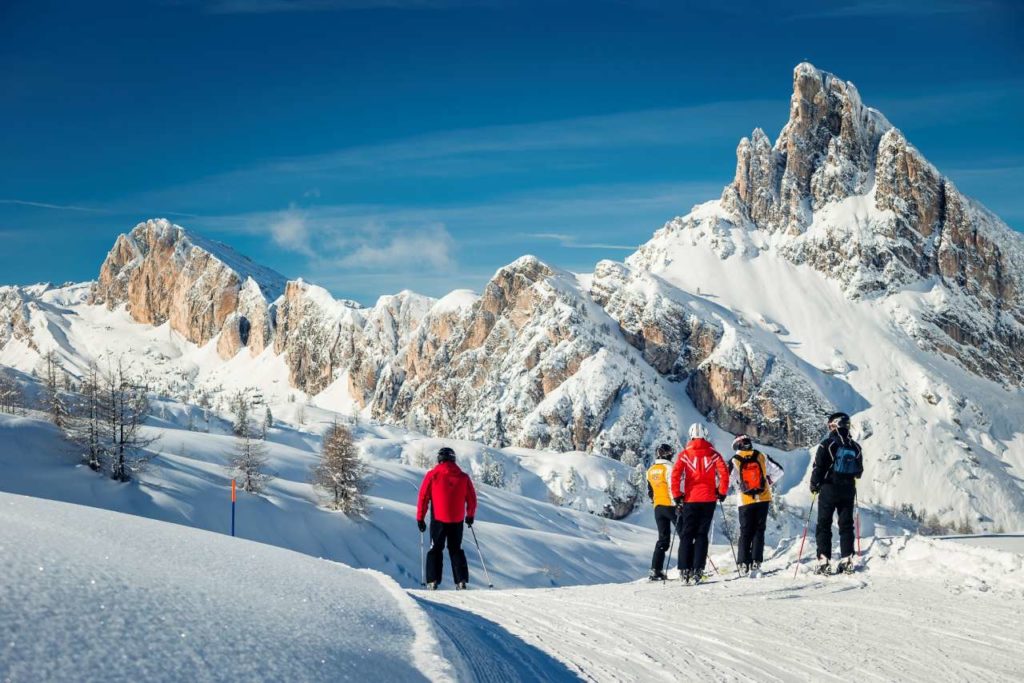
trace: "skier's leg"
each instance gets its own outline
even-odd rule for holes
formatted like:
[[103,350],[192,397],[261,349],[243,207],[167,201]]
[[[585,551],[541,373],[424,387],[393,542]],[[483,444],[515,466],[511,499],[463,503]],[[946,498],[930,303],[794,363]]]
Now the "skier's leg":
[[464,524],[463,522],[447,524],[447,542],[450,560],[452,568],[453,579],[456,584],[468,582],[468,565],[466,555],[462,547]]
[[819,497],[819,503],[816,532],[817,556],[831,559],[832,553],[832,521],[836,508],[835,499],[831,494],[830,487],[822,487]]
[[716,507],[716,503],[713,502],[709,503],[700,503],[695,505],[699,506],[699,526],[695,529],[693,569],[697,571],[703,571],[705,567],[707,558],[709,541],[708,535],[715,511]]
[[741,505],[737,509],[740,529],[737,553],[737,564],[742,565],[749,564],[752,560],[752,543],[754,536],[754,529],[755,527],[753,509],[756,504]]
[[748,506],[756,509],[752,510],[754,519],[751,520],[754,527],[752,541],[752,552],[751,559],[753,563],[760,564],[763,562],[764,549],[764,540],[770,504],[769,502],[762,502]]
[[680,544],[678,562],[678,568],[683,571],[693,569],[694,565],[694,542],[699,520],[699,516],[694,503],[688,503],[683,505],[682,520],[680,527]]
[[445,544],[445,527],[444,523],[431,519],[429,528],[430,546],[426,556],[426,583],[440,584],[443,573],[443,552]]
[[837,507],[841,557],[846,558],[854,554],[855,539],[854,528],[854,501],[851,497],[850,499],[840,501]]
[[671,526],[672,516],[674,513],[674,509],[668,506],[655,506],[654,511],[655,521],[657,526],[658,538],[652,558],[651,570],[659,573],[663,570],[665,555],[669,547],[669,543],[670,535],[672,531]]

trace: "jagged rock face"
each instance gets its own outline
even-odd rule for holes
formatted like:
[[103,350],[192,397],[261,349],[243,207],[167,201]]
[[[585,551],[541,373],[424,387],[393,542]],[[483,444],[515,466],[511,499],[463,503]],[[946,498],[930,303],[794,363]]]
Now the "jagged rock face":
[[[138,322],[158,325],[169,321],[170,327],[193,343],[204,345],[228,326],[228,338],[217,347],[223,356],[233,355],[243,343],[251,338],[258,341],[257,348],[265,346],[267,338],[262,329],[250,336],[254,324],[260,327],[270,318],[260,286],[273,290],[281,287],[283,278],[248,261],[225,246],[203,240],[164,220],[151,220],[140,224],[128,234],[120,236],[104,262],[90,296],[90,303],[105,304],[109,309],[125,303],[132,318]],[[240,310],[243,281],[253,280],[245,295],[244,310]]]
[[429,314],[383,379],[373,406],[374,417],[397,420],[425,432],[480,440],[493,445],[594,451],[617,457],[629,450],[643,454],[657,439],[675,441],[680,433],[669,398],[654,371],[614,335],[613,322],[578,285],[571,275],[553,269],[529,256],[499,270],[478,300],[465,310]]
[[794,70],[794,84],[789,120],[772,149],[763,130],[756,129],[750,139],[744,138],[737,149],[737,168],[735,180],[723,193],[723,201],[741,216],[767,230],[799,234],[812,222],[813,211],[829,203],[868,191],[878,140],[891,125],[877,112],[864,107],[855,86],[806,64],[801,64]]
[[735,322],[725,311],[717,312],[704,302],[673,287],[648,272],[632,270],[622,264],[606,261],[597,265],[592,284],[593,296],[617,321],[627,341],[642,352],[648,363],[662,374],[677,380],[687,380],[687,393],[700,412],[731,433],[746,433],[762,444],[790,450],[813,442],[820,427],[820,418],[833,410],[828,400],[786,360],[760,346],[756,340],[739,332]]
[[218,353],[223,358],[233,357],[243,348],[248,348],[253,357],[259,355],[273,342],[273,328],[272,311],[258,284],[251,278],[247,278],[239,291],[237,308],[224,322],[218,341]]
[[[773,147],[760,129],[738,146],[736,178],[723,192],[720,206],[731,219],[712,225],[707,218],[676,219],[676,229],[712,230],[725,235],[737,226],[790,235],[790,239],[774,242],[780,252],[795,263],[805,263],[840,281],[851,298],[892,294],[922,280],[937,279],[944,291],[914,330],[920,344],[951,357],[973,372],[1012,386],[1024,386],[1024,250],[1021,239],[991,214],[970,202],[888,123],[881,114],[863,105],[854,86],[804,63],[795,69],[790,118]],[[734,249],[715,250],[726,259]]]
[[419,324],[433,300],[410,292],[382,298],[373,308],[365,309],[355,302],[335,299],[324,289],[300,281],[290,281],[276,311],[275,352],[284,356],[292,384],[310,394],[320,393],[347,371],[349,392],[359,406],[367,405],[376,391],[381,373]]
[[13,339],[24,341],[31,347],[35,348],[29,321],[29,312],[26,301],[18,287],[10,286],[0,287],[0,350],[4,347]]

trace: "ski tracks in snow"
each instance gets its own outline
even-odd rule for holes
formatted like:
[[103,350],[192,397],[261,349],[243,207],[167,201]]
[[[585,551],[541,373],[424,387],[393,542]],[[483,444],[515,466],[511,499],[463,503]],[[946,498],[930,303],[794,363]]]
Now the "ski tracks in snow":
[[[1019,595],[953,594],[939,582],[896,580],[864,574],[824,577],[802,576],[795,580],[784,572],[767,578],[686,586],[676,583],[641,583],[529,590],[418,593],[421,602],[466,660],[483,664],[459,671],[461,680],[567,680],[566,676],[592,681],[765,680],[968,680],[977,681],[1020,680],[1024,675],[1019,653],[1024,646],[1019,624],[1022,601]],[[541,656],[546,654],[563,666],[549,669]]]

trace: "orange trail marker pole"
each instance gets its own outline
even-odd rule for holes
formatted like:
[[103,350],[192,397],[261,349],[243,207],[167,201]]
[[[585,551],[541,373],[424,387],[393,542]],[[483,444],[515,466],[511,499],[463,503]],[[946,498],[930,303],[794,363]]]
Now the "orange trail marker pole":
[[235,537],[235,519],[236,497],[236,482],[234,478],[231,481],[231,536]]

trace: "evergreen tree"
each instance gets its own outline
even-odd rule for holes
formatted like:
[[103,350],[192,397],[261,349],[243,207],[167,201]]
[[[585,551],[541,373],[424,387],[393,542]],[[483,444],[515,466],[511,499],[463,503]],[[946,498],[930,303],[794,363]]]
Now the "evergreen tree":
[[269,406],[266,406],[265,413],[262,428],[263,437],[265,438],[267,433],[273,426],[273,416],[271,410]]
[[250,402],[248,397],[244,392],[240,391],[233,395],[230,401],[231,409],[234,415],[233,429],[235,436],[250,436],[252,433],[252,428],[250,422]]
[[267,446],[260,441],[253,439],[248,433],[244,433],[237,439],[235,450],[230,459],[230,467],[242,490],[255,494],[263,494],[267,485],[274,477],[266,471],[267,461]]
[[336,423],[324,434],[322,449],[321,460],[312,470],[312,482],[324,498],[328,507],[352,515],[365,515],[367,511],[367,503],[365,495],[369,484],[366,466],[360,458],[351,433],[346,427]]
[[495,459],[489,454],[485,454],[481,462],[480,480],[483,484],[498,488],[504,488],[505,484],[505,475],[504,468],[501,462]]

